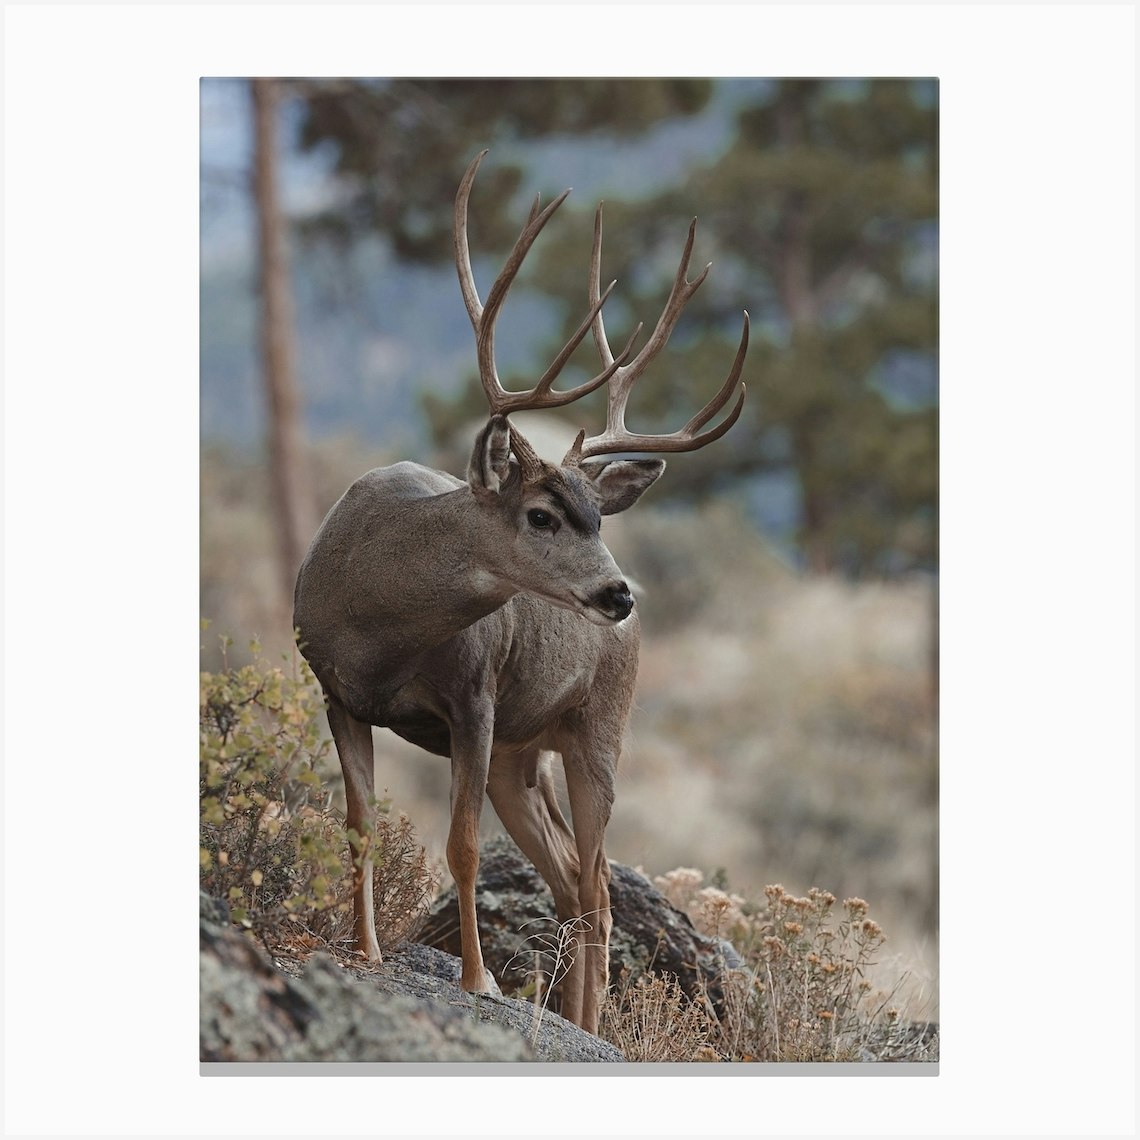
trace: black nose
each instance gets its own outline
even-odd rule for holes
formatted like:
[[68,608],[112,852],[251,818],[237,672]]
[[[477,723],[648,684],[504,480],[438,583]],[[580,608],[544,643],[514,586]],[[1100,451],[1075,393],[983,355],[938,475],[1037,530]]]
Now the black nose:
[[595,600],[596,607],[617,621],[621,621],[628,617],[635,605],[626,582],[622,581],[610,586],[599,592]]

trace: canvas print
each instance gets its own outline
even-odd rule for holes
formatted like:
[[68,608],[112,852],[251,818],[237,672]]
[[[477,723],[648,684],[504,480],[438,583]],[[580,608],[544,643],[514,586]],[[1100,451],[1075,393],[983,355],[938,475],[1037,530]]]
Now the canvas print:
[[919,1064],[938,1071],[938,85],[936,79],[397,79],[205,78],[201,84],[200,1060],[205,1063],[304,1062],[407,1064]]

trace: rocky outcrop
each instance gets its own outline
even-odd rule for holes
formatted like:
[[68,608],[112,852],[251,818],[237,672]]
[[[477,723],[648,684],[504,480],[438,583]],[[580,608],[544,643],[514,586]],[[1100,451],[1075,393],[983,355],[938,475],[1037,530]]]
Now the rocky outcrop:
[[552,1012],[516,998],[466,994],[459,987],[461,964],[459,958],[433,947],[420,944],[408,944],[400,950],[388,954],[378,973],[363,967],[348,967],[347,971],[366,984],[374,986],[386,993],[405,996],[429,1003],[446,1002],[461,1009],[469,1019],[474,1014],[485,1022],[511,1029],[527,1042],[534,1051],[534,1059],[546,1062],[621,1062],[625,1059],[614,1046],[583,1030]]
[[[433,909],[419,943],[386,955],[383,964],[368,967],[316,953],[305,962],[270,957],[249,935],[232,926],[224,902],[201,895],[200,1057],[202,1061],[521,1062],[621,1062],[618,1049],[558,1017],[556,994],[549,1010],[510,996],[532,980],[535,962],[531,949],[556,932],[552,897],[534,868],[508,838],[488,842],[483,850],[477,887],[480,933],[486,963],[507,996],[469,995],[460,989],[458,914],[454,891],[446,893]],[[610,958],[611,980],[616,984],[647,971],[672,975],[690,997],[720,1005],[719,975],[739,962],[730,945],[705,937],[643,875],[612,863],[611,900],[614,920]]]
[[528,1002],[482,995],[476,998],[459,990],[459,961],[428,946],[410,946],[375,967],[344,966],[327,955],[315,954],[304,964],[270,958],[251,938],[229,925],[225,904],[202,894],[200,912],[200,1061],[496,1062],[561,1061],[623,1061],[620,1051],[551,1013],[539,1014]]
[[[722,999],[719,979],[726,969],[740,965],[740,959],[729,943],[706,937],[640,873],[613,862],[610,888],[613,925],[610,942],[610,982],[648,972],[672,975],[689,998],[699,1001],[706,992],[717,1010]],[[490,840],[483,849],[475,891],[484,960],[505,994],[526,986],[535,968],[534,953],[555,930],[553,897],[533,866],[508,838]],[[459,919],[454,888],[443,895],[433,907],[420,940],[453,955],[459,954]]]

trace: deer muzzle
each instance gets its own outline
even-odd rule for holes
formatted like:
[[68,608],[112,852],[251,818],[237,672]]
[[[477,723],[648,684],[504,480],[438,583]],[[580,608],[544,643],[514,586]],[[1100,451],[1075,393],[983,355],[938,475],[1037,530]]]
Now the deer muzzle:
[[610,621],[617,623],[626,619],[633,610],[634,600],[626,582],[618,581],[607,586],[598,592],[589,600],[592,608]]

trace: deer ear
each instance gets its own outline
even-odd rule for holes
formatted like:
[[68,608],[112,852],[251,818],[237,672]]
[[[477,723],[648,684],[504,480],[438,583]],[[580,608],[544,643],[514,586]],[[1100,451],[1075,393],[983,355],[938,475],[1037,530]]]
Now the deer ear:
[[476,439],[468,470],[468,482],[477,497],[484,498],[498,494],[509,475],[510,427],[506,418],[498,415],[492,417]]
[[602,515],[616,514],[633,505],[640,497],[661,475],[665,468],[665,461],[660,459],[643,459],[645,460],[587,461],[581,463],[579,469],[591,482],[601,497],[599,508]]

